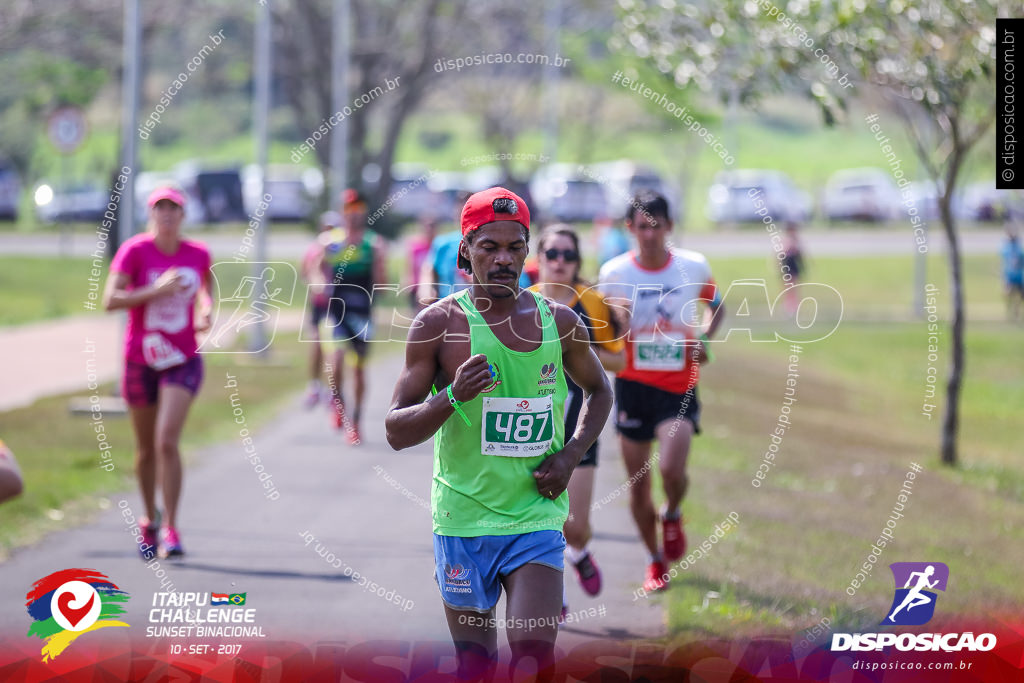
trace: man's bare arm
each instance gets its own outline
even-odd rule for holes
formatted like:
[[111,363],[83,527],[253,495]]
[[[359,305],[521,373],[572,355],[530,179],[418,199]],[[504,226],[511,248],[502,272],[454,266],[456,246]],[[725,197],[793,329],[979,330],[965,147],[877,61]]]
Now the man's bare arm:
[[[439,350],[445,334],[448,317],[439,304],[423,310],[416,318],[407,338],[406,359],[396,386],[391,407],[385,419],[386,437],[392,448],[399,450],[421,443],[435,434],[455,412],[447,397],[446,387],[439,387],[438,393],[426,400],[439,369]],[[490,369],[485,355],[477,354],[460,365],[451,384],[453,395],[457,401],[464,402],[471,400],[490,384]]]

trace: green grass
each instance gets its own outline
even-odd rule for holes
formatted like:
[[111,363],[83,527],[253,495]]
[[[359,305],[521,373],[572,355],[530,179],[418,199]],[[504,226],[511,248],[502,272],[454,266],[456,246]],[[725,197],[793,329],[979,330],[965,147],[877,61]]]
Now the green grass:
[[[836,289],[842,298],[845,318],[880,320],[905,320],[911,315],[914,302],[914,255],[865,257],[815,257],[811,254],[806,263],[806,272],[802,277],[803,282],[826,284]],[[974,254],[963,257],[963,282],[968,319],[1003,319],[1005,312],[998,256]],[[716,281],[723,286],[738,280],[753,278],[765,279],[772,298],[781,291],[777,265],[767,258],[729,258],[713,257],[709,259]],[[951,312],[949,305],[949,272],[945,256],[931,254],[927,260],[925,281],[937,287],[938,316],[947,320]]]
[[[88,314],[83,307],[90,285],[92,261],[84,258],[38,257],[22,257],[0,256],[0,291],[5,293],[0,299],[0,326],[17,325],[80,314]],[[224,276],[223,281],[218,280],[219,293],[214,291],[214,297],[225,298],[231,295],[243,277],[251,276],[251,266],[231,263],[218,267],[218,277]],[[389,255],[388,269],[392,282],[401,282],[401,276],[406,272],[404,255],[395,248]],[[294,295],[288,309],[299,310],[305,305],[305,286],[300,280],[296,283]],[[105,261],[98,285],[97,309],[101,309],[101,297],[108,273],[109,265]],[[374,298],[377,304],[388,307],[394,307],[396,296],[390,293],[383,293]],[[214,261],[221,259],[230,261],[231,254],[214,254]],[[99,311],[90,315],[105,315]],[[299,264],[293,263],[297,273]]]
[[[40,258],[4,256],[0,258],[0,290],[5,294],[0,300],[0,326],[19,324],[81,313],[88,288],[88,280],[91,275],[91,260],[83,259]],[[107,275],[104,271],[102,279]]]
[[[47,532],[64,528],[72,521],[77,522],[109,504],[104,495],[134,486],[134,442],[128,415],[103,415],[103,423],[115,467],[111,472],[99,468],[101,461],[90,415],[68,415],[69,394],[43,399],[28,407],[0,413],[0,433],[18,459],[24,475],[25,493],[5,505],[0,521],[0,557],[14,547],[32,542]],[[289,402],[305,382],[306,347],[296,340],[280,339],[275,342],[270,364],[243,362],[248,356],[231,354],[205,356],[205,383],[190,412],[182,443],[182,449],[187,463],[202,445],[237,438],[237,429],[229,418],[230,408],[223,385],[226,371],[239,376],[238,388],[250,428],[257,428]],[[108,384],[99,389],[99,396],[111,395],[115,386]]]
[[[803,346],[792,424],[761,489],[750,484],[764,454],[781,405],[789,345],[731,341],[723,346],[702,380],[705,434],[697,440],[691,458],[691,492],[685,507],[692,551],[732,509],[740,513],[739,527],[696,562],[664,597],[671,632],[681,638],[789,635],[828,616],[833,630],[857,630],[877,623],[892,596],[888,563],[925,557],[948,563],[959,589],[943,597],[945,617],[1012,613],[1024,603],[1024,593],[1017,578],[1024,544],[1024,468],[1019,461],[1019,406],[1024,404],[1024,366],[1017,351],[1024,342],[1024,328],[1003,323],[976,323],[969,327],[967,350],[968,377],[961,402],[960,467],[942,467],[937,456],[943,389],[937,390],[937,416],[930,420],[921,415],[927,360],[925,322],[880,324],[846,321],[830,339]],[[911,461],[923,466],[895,540],[854,598],[844,593],[888,516]],[[945,376],[949,350],[944,348],[936,365]]]

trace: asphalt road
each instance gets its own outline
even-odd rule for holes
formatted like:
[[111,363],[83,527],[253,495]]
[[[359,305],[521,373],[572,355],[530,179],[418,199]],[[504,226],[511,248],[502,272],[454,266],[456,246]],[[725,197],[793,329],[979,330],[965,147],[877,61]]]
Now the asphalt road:
[[[24,598],[33,582],[52,572],[74,566],[100,570],[131,595],[125,618],[131,629],[102,629],[88,637],[121,644],[127,636],[135,643],[154,644],[145,634],[156,593],[168,591],[245,593],[268,640],[359,642],[371,640],[450,641],[434,580],[429,501],[432,459],[430,442],[397,454],[384,441],[382,426],[396,371],[397,356],[381,356],[372,365],[364,443],[359,447],[346,446],[343,435],[329,427],[326,409],[303,410],[296,395],[291,407],[254,435],[255,449],[279,497],[269,500],[239,439],[194,453],[196,464],[187,469],[179,525],[187,555],[182,561],[147,565],[137,555],[123,512],[143,513],[137,492],[130,490],[110,497],[110,506],[94,520],[51,535],[33,547],[21,549],[2,565],[4,581],[0,585],[0,635],[22,639],[28,627]],[[660,599],[633,601],[632,591],[639,586],[646,560],[626,506],[624,469],[606,429],[594,500],[620,489],[620,495],[594,512],[596,536],[593,548],[605,575],[605,590],[596,598],[584,597],[571,570],[567,584],[570,608],[580,621],[559,633],[559,649],[595,639],[652,638],[666,633]],[[222,396],[225,423],[233,419],[226,377],[208,373],[203,391]],[[236,379],[240,386],[247,380],[242,370]],[[132,463],[121,460],[115,466],[129,469]]]

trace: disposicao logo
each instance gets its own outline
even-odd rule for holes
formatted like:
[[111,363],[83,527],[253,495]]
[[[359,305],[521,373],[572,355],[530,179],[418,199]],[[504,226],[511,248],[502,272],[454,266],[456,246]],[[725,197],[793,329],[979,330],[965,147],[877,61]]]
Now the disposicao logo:
[[[879,626],[910,626],[923,625],[932,619],[937,601],[936,590],[945,592],[949,576],[949,568],[942,562],[898,562],[890,565],[895,584],[894,598],[885,618]],[[976,636],[971,632],[959,633],[887,633],[833,633],[831,651],[880,651],[892,645],[901,651],[990,651],[997,643],[995,634],[983,633]]]
[[943,563],[898,562],[890,565],[896,587],[893,602],[888,615],[879,625],[921,625],[926,623],[933,617],[937,595],[931,589],[945,591],[949,574],[948,567]]
[[41,651],[43,661],[52,660],[63,652],[75,639],[88,632],[111,626],[128,627],[127,623],[113,618],[124,613],[124,605],[130,597],[127,592],[121,590],[103,574],[97,570],[74,568],[55,572],[36,581],[26,597],[27,612],[34,620],[26,636],[35,636],[45,641]]

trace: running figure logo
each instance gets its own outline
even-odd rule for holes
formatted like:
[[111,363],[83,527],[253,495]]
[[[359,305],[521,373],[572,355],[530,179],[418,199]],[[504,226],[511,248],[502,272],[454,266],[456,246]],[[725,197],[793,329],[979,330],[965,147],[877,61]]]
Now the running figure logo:
[[[238,281],[229,297],[220,298],[211,332],[200,345],[199,353],[258,353],[269,347],[273,339],[282,310],[291,304],[297,280],[294,267],[287,263],[269,262],[256,264],[246,263],[221,262],[214,265],[211,270],[219,292],[228,283]],[[265,325],[267,337],[263,348],[241,351],[232,350],[232,343],[237,336],[257,324]],[[258,275],[253,275],[254,264],[260,266]]]
[[936,562],[898,562],[890,565],[896,586],[894,598],[887,616],[880,625],[921,625],[926,623],[933,617],[937,595],[932,589],[945,591],[949,574],[947,564]]

